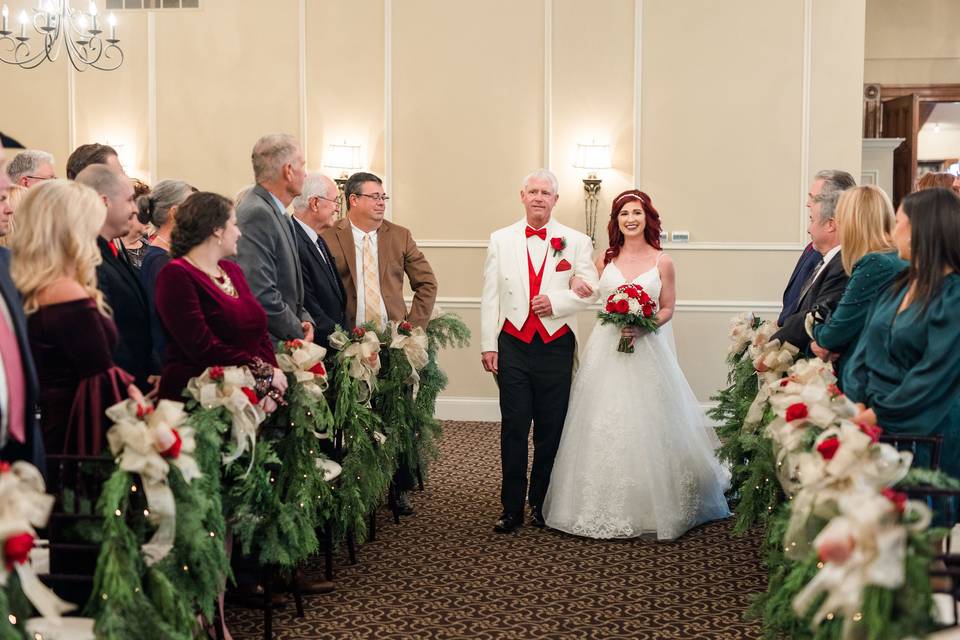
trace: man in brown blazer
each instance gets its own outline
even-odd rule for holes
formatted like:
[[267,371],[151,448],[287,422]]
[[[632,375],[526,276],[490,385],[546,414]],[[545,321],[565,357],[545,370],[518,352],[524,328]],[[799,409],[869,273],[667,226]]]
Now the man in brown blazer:
[[[354,173],[348,180],[344,189],[348,215],[321,234],[335,260],[346,294],[346,318],[350,328],[371,321],[382,328],[390,320],[406,320],[425,329],[432,313],[437,293],[437,281],[429,264],[406,228],[383,219],[388,197],[384,192],[382,181],[372,173]],[[411,307],[407,309],[403,293],[403,278],[405,272],[414,295]],[[376,276],[367,279],[367,273]]]
[[[359,172],[351,175],[344,188],[348,216],[320,234],[331,253],[346,294],[346,321],[351,328],[369,322],[381,328],[390,320],[403,321],[425,328],[432,314],[437,292],[437,281],[429,264],[415,243],[408,229],[384,220],[384,214],[388,197],[385,193],[381,179],[370,173]],[[398,507],[401,514],[410,515],[414,513],[407,494],[414,484],[412,471],[402,460],[394,480],[399,491]],[[403,273],[408,277],[414,295],[410,310],[406,306],[403,293]]]

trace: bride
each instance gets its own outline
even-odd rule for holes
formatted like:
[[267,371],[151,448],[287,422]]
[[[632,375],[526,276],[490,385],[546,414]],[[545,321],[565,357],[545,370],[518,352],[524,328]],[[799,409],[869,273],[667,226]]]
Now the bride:
[[[730,476],[713,455],[719,443],[680,368],[674,350],[670,325],[675,303],[675,270],[671,259],[660,250],[660,217],[646,194],[632,189],[614,199],[608,230],[610,247],[597,263],[601,304],[622,283],[639,284],[659,305],[655,318],[661,329],[652,334],[635,327],[618,328],[597,322],[587,343],[571,390],[570,403],[543,510],[547,526],[573,534],[594,538],[627,538],[654,533],[658,539],[675,539],[696,525],[730,515],[724,494]],[[632,338],[635,353],[618,353],[617,348],[621,335]],[[574,285],[579,295],[590,295],[589,288],[575,280]]]

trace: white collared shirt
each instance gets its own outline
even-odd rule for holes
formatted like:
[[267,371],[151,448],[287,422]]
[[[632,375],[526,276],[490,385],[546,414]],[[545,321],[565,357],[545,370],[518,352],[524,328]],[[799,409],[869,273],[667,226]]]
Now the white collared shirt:
[[316,252],[320,255],[322,261],[326,264],[327,260],[323,253],[319,248],[318,243],[319,235],[311,227],[294,215],[292,218],[304,231],[310,239]]
[[816,282],[826,267],[831,261],[841,250],[841,246],[837,245],[831,249],[825,254],[823,256],[823,263],[819,267],[814,277],[811,281],[811,283]]
[[[537,236],[525,237],[529,257],[535,271],[539,271],[544,263],[552,234],[552,219],[543,227],[547,229],[546,236],[546,240],[542,240]],[[524,230],[524,235],[526,232],[526,228],[531,225],[525,223]]]
[[[363,262],[363,248],[367,234],[351,223],[351,229],[355,246],[355,271],[357,278],[356,284],[357,288],[357,312],[355,326],[361,326],[365,321],[365,288]],[[378,231],[374,230],[369,235],[372,241],[373,253],[373,261],[375,270],[379,275],[378,250]],[[381,292],[379,304],[382,319],[385,324],[388,318]]]

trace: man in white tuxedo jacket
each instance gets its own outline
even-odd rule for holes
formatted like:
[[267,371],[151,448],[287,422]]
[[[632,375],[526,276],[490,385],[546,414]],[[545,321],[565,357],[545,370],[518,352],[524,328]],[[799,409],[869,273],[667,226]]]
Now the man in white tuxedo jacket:
[[[586,235],[550,219],[558,197],[556,176],[542,168],[526,177],[519,197],[526,210],[525,219],[491,234],[484,270],[484,283],[481,310],[481,344],[483,368],[495,375],[500,390],[502,487],[501,494],[503,513],[493,529],[501,534],[513,531],[523,525],[525,499],[529,498],[532,525],[543,527],[542,507],[566,415],[576,348],[576,313],[589,305],[593,298],[580,298],[570,288],[571,277],[579,276],[596,292],[599,280],[592,259],[593,244]],[[532,421],[534,430],[534,457],[527,494],[528,437]]]

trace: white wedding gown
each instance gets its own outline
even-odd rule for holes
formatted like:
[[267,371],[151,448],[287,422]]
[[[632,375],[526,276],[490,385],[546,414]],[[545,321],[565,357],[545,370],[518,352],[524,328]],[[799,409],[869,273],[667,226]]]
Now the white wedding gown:
[[[730,476],[714,456],[718,441],[678,364],[669,324],[636,340],[634,353],[617,353],[620,329],[613,325],[601,325],[598,320],[586,345],[572,386],[569,406],[543,509],[548,527],[590,538],[627,538],[654,533],[658,539],[675,539],[698,524],[730,516],[724,495]],[[626,279],[612,262],[605,267],[599,282],[601,304]],[[662,286],[657,266],[633,279],[656,301]]]

